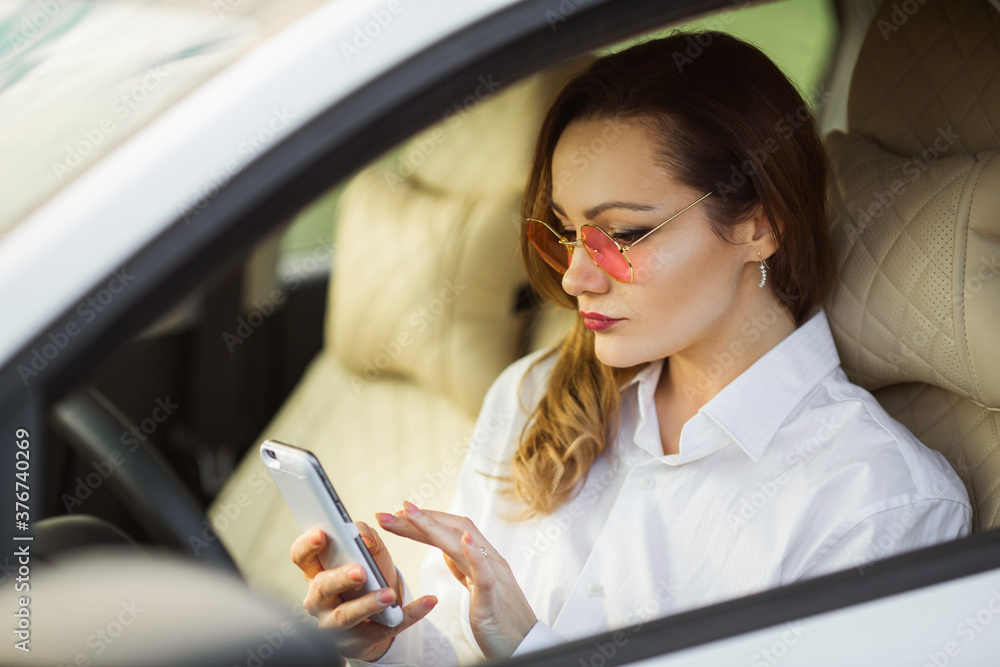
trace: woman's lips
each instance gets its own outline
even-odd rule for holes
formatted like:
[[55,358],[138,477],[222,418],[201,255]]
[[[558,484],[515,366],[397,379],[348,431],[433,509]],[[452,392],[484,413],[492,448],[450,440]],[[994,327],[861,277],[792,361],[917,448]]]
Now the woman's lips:
[[590,330],[597,331],[602,331],[607,329],[615,324],[624,320],[624,318],[611,318],[598,313],[579,311],[584,320],[585,327]]

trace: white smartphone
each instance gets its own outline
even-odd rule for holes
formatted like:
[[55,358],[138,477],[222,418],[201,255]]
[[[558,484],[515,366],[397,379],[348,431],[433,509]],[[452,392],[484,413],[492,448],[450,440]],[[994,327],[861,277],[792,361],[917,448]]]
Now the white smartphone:
[[[309,451],[268,439],[260,447],[261,457],[303,531],[319,528],[328,536],[330,544],[324,563],[324,568],[331,569],[349,564],[358,564],[367,570],[367,577],[363,589],[341,596],[347,599],[353,599],[387,587],[387,583],[316,457]],[[369,618],[391,628],[399,625],[403,619],[403,613],[397,601],[383,611]]]

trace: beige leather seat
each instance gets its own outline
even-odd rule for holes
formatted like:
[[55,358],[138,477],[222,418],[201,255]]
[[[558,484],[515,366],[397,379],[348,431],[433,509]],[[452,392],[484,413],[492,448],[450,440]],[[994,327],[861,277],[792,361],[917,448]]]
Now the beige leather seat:
[[970,490],[976,531],[1000,526],[1000,155],[1000,13],[987,1],[912,3],[916,10],[909,14],[898,8],[906,4],[888,0],[881,6],[862,47],[852,80],[848,108],[848,133],[832,133],[827,140],[835,179],[833,227],[841,274],[827,311],[844,367],[850,379],[872,391],[889,412],[927,444],[943,452]]
[[[404,499],[432,508],[446,509],[484,393],[500,371],[529,348],[525,318],[515,314],[520,291],[526,283],[519,251],[520,202],[535,140],[545,108],[570,72],[560,69],[510,87],[482,102],[471,96],[462,108],[354,178],[342,196],[334,244],[334,268],[327,314],[324,349],[311,364],[293,394],[261,435],[315,451],[354,519],[374,524],[374,512],[399,510]],[[300,530],[253,449],[249,452],[210,509],[211,522],[248,580],[299,605],[306,591],[302,576],[289,559],[289,546]],[[427,547],[386,535],[399,569],[414,581]]]

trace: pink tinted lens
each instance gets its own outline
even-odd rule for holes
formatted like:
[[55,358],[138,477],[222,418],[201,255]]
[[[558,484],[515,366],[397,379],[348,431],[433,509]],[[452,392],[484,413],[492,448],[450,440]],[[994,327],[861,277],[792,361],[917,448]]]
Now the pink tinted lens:
[[583,244],[595,263],[610,276],[617,281],[627,283],[632,281],[632,273],[630,264],[615,242],[600,228],[590,225],[586,225],[581,228]]
[[558,272],[565,273],[569,266],[571,246],[566,246],[559,243],[559,238],[541,223],[529,219],[528,226],[528,236],[536,250],[543,259]]

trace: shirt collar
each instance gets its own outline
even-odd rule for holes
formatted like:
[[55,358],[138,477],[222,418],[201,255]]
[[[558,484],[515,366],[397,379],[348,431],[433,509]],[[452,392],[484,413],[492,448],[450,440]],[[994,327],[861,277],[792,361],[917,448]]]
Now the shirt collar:
[[651,412],[655,413],[654,406],[654,394],[663,366],[663,358],[650,363],[638,372],[626,386],[627,388],[637,384],[636,395],[636,402],[638,414],[635,425],[633,436],[633,442],[639,447],[655,457],[663,456],[662,443],[659,434],[659,427],[656,419],[648,419]]
[[[683,463],[709,454],[734,441],[754,462],[759,459],[777,431],[796,407],[822,380],[841,364],[825,312],[821,309],[713,397],[682,429],[679,454],[665,457],[671,463]],[[635,443],[655,456],[663,457],[657,423],[647,423],[648,416],[654,412],[653,396],[663,365],[663,360],[658,360],[639,371],[627,386],[638,384],[636,399],[639,412],[635,430]]]

